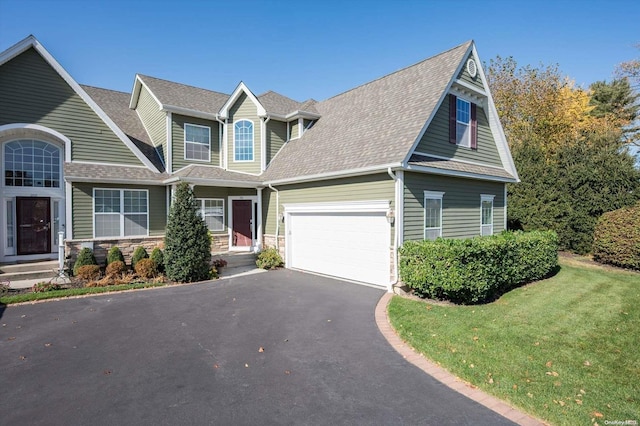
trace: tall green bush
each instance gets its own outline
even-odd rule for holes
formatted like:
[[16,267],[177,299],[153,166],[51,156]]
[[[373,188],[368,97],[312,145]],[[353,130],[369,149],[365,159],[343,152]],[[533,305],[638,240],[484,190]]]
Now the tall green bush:
[[134,251],[131,262],[131,266],[135,271],[135,267],[138,262],[143,259],[149,258],[149,256],[146,250],[143,246],[138,246]]
[[97,262],[92,250],[86,247],[81,249],[79,253],[74,264],[73,271],[74,275],[77,275],[79,268],[83,266],[90,265],[97,265]]
[[124,262],[124,257],[121,251],[117,246],[113,246],[109,251],[107,255],[106,264],[107,265],[108,265],[116,261],[119,261]]
[[164,256],[162,251],[159,247],[155,247],[152,251],[150,258],[151,259],[155,261],[158,269],[158,272],[164,272]]
[[198,214],[193,191],[187,183],[183,182],[177,186],[174,199],[171,207],[165,237],[165,247],[164,258],[167,277],[172,280],[182,282],[190,282],[210,279],[211,244],[207,228],[204,221]]
[[634,206],[620,209],[603,214],[597,223],[594,235],[593,254],[594,260],[603,263],[610,264],[626,268],[640,270],[640,202]]
[[558,238],[554,231],[534,231],[529,233],[517,232],[507,232],[497,235],[462,240],[448,239],[439,239],[435,241],[409,241],[400,248],[400,275],[402,281],[422,297],[449,300],[456,303],[467,304],[486,302],[521,284],[543,278],[557,267],[558,257]]

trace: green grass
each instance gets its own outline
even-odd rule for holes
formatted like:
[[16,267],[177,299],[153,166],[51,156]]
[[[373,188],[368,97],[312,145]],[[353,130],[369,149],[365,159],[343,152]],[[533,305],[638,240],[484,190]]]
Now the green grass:
[[450,306],[436,305],[395,296],[389,306],[389,315],[392,325],[403,339],[428,358],[470,383],[550,423],[560,425],[592,424],[592,419],[602,426],[606,420],[640,420],[640,274],[573,265],[562,261],[562,268],[556,276],[510,292],[492,304],[471,306]]
[[27,293],[12,295],[7,295],[0,297],[0,304],[6,304],[4,305],[26,302],[74,296],[122,291],[145,288],[165,286],[165,283],[136,283],[134,284],[126,284],[103,287],[77,288],[50,291],[38,293]]

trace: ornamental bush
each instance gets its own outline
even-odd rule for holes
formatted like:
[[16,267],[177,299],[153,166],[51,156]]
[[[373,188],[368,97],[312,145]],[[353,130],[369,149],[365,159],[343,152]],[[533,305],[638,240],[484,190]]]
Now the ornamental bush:
[[438,239],[434,241],[408,241],[400,248],[400,275],[403,282],[422,297],[446,300],[462,304],[484,303],[493,300],[513,288],[528,282],[541,279],[553,272],[558,264],[558,238],[554,231],[535,231],[526,233],[518,231],[462,240],[452,239]]
[[108,264],[105,270],[105,275],[110,278],[121,278],[126,270],[126,266],[124,261],[117,260]]
[[164,256],[162,251],[159,247],[155,247],[152,251],[150,257],[150,259],[154,261],[155,262],[157,266],[158,272],[164,272]]
[[167,277],[172,280],[180,282],[190,282],[210,279],[211,242],[205,222],[198,214],[193,191],[187,183],[183,182],[177,186],[174,199],[171,206],[165,237],[164,263]]
[[135,271],[138,276],[143,279],[149,279],[153,278],[157,275],[158,271],[156,262],[151,259],[145,258],[139,260],[136,264]]
[[82,280],[91,281],[97,280],[100,276],[100,266],[96,265],[83,265],[85,266],[80,266],[77,270],[76,276]]
[[640,270],[640,202],[634,206],[623,208],[603,214],[598,221],[596,227],[594,234],[593,255],[594,260],[599,262],[636,270]]
[[263,269],[274,269],[282,266],[284,262],[277,249],[273,247],[271,247],[263,250],[258,254],[256,262],[257,267]]
[[124,257],[121,251],[117,246],[113,246],[109,251],[107,255],[106,262],[107,266],[114,262],[118,261],[125,262]]
[[149,256],[146,250],[143,246],[138,246],[134,251],[131,261],[131,265],[134,270],[136,265],[140,260],[149,258]]
[[90,265],[98,265],[92,250],[86,247],[79,252],[73,267],[73,272],[74,276],[78,274],[78,269],[83,266]]

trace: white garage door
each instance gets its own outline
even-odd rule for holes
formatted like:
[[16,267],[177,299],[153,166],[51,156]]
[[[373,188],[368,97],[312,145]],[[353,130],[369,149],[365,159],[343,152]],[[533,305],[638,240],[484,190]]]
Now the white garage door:
[[287,266],[295,268],[377,285],[388,286],[390,278],[390,226],[386,218],[386,212],[382,211],[370,212],[303,212],[289,213],[287,233]]

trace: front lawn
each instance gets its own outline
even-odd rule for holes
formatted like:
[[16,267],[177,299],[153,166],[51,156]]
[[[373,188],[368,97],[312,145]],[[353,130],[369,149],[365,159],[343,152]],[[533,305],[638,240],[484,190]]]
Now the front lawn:
[[403,339],[428,358],[470,383],[548,422],[559,425],[594,424],[604,425],[606,421],[640,420],[640,274],[577,265],[562,260],[560,272],[552,278],[514,290],[492,304],[469,306],[448,306],[394,296],[389,306],[389,315],[392,325]]

